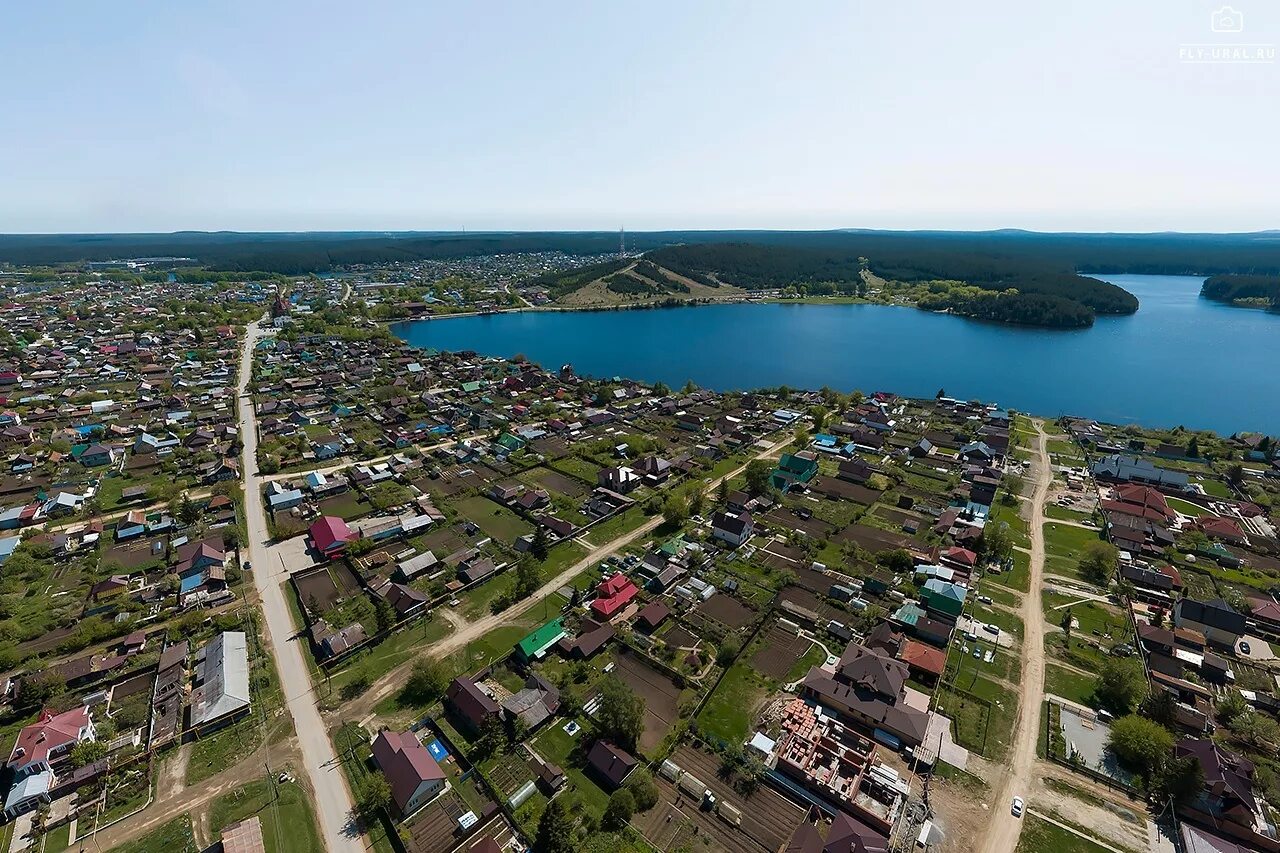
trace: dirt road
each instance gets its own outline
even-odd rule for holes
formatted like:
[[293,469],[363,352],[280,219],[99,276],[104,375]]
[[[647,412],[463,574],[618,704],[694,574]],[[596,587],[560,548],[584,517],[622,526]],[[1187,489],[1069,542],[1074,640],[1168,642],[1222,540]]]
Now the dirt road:
[[1013,736],[1013,750],[1009,770],[996,792],[992,814],[981,849],[987,853],[1014,853],[1024,821],[1011,815],[1010,806],[1013,796],[1024,796],[1031,788],[1034,777],[1041,704],[1043,700],[1045,667],[1044,630],[1041,596],[1045,558],[1043,527],[1045,521],[1044,506],[1053,477],[1046,448],[1047,444],[1042,421],[1036,420],[1035,488],[1032,499],[1030,526],[1031,551],[1029,593],[1024,596],[1020,615],[1025,626],[1022,643],[1021,684],[1018,715]]
[[239,416],[243,446],[242,466],[244,481],[248,552],[254,566],[253,576],[265,618],[267,639],[271,645],[289,711],[292,716],[302,756],[302,764],[315,797],[322,838],[329,853],[362,853],[366,846],[350,826],[352,799],[339,763],[316,705],[304,652],[293,639],[295,630],[282,586],[283,576],[273,571],[265,557],[270,538],[263,505],[262,486],[257,474],[257,443],[256,418],[251,400],[246,396],[255,344],[264,334],[256,323],[248,328],[242,351],[239,385]]
[[[646,536],[664,520],[658,515],[635,530],[594,548],[583,558],[549,580],[536,592],[501,613],[483,617],[442,640],[431,645],[430,654],[434,657],[444,657],[458,650],[542,603],[544,598],[567,584],[587,568],[617,553],[633,542]],[[380,678],[357,699],[342,706],[341,712],[343,719],[363,719],[374,711],[375,706],[401,688],[414,663],[411,659]],[[753,459],[764,459],[776,455],[790,436],[776,440],[766,449],[755,455]],[[745,464],[707,485],[704,491],[709,494],[718,486],[721,479],[731,479],[747,468]]]

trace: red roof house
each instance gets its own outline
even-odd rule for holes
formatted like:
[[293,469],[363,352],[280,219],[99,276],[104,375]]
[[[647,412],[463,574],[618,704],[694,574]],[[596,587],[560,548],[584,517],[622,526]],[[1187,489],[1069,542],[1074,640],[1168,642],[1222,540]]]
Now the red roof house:
[[317,550],[330,557],[340,554],[348,543],[357,538],[357,534],[349,528],[345,522],[340,518],[332,516],[324,516],[311,525],[309,532],[314,546]]
[[444,789],[446,782],[445,775],[437,762],[412,731],[397,733],[390,730],[382,730],[372,744],[373,758],[390,786],[393,800],[402,816],[410,815]]
[[597,597],[591,604],[592,610],[600,617],[608,619],[615,615],[638,594],[638,587],[623,573],[619,572],[599,583],[597,590]]

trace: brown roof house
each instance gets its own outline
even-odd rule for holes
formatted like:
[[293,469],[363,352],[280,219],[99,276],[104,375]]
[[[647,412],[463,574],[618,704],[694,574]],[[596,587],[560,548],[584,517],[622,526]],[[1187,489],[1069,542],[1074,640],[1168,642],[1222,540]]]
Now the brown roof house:
[[597,740],[592,746],[588,754],[588,767],[606,790],[612,791],[620,788],[630,774],[638,764],[637,760],[627,752],[603,740]]
[[382,730],[375,739],[372,746],[374,761],[387,779],[391,789],[392,799],[401,817],[408,817],[445,790],[448,784],[443,770],[412,731],[397,733],[390,730]]

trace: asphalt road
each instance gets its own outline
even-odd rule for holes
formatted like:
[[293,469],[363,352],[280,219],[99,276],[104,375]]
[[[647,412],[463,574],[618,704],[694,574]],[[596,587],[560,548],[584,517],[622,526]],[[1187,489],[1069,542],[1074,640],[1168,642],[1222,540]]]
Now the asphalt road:
[[242,468],[244,480],[248,554],[253,566],[252,575],[261,600],[267,635],[281,680],[288,709],[293,719],[306,773],[312,789],[325,848],[332,853],[363,853],[366,845],[351,828],[352,797],[317,707],[304,652],[292,637],[295,631],[282,584],[286,579],[282,568],[269,565],[267,545],[270,541],[256,461],[257,440],[256,421],[252,403],[246,396],[251,370],[254,344],[264,335],[255,323],[249,327],[243,346],[238,389],[241,433],[243,440]]

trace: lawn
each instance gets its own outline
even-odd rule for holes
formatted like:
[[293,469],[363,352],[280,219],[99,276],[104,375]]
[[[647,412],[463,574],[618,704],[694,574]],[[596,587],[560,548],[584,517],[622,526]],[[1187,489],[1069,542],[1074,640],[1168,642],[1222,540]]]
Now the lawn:
[[1109,853],[1109,849],[1058,827],[1030,814],[1026,814],[1023,819],[1024,823],[1023,829],[1016,853]]
[[1100,540],[1099,532],[1061,523],[1049,522],[1044,525],[1044,532],[1046,551],[1046,562],[1045,569],[1047,573],[1072,578],[1080,578],[1079,563],[1084,555],[1086,545],[1090,542]]
[[1170,508],[1183,515],[1195,518],[1206,515],[1213,515],[1208,509],[1178,498],[1168,497],[1166,500]]
[[984,581],[1004,586],[1025,593],[1029,590],[1030,582],[1030,557],[1026,552],[1015,549],[1012,554],[1012,569],[998,574],[989,574],[985,576]]
[[1109,634],[1112,642],[1119,643],[1129,636],[1128,621],[1122,613],[1100,603],[1054,592],[1045,592],[1043,596],[1043,607],[1046,621],[1054,625],[1060,625],[1068,604],[1073,620],[1079,624],[1073,631],[1077,636],[1081,634],[1094,636],[1104,641]]
[[[449,636],[453,630],[452,624],[442,617],[427,616],[414,624],[397,632],[369,650],[360,652],[347,664],[330,676],[328,692],[334,695],[341,695],[342,689],[358,678],[367,678],[373,682],[430,645]],[[322,685],[316,689],[326,691]]]
[[787,677],[788,683],[796,681],[804,677],[812,667],[822,665],[826,659],[826,653],[821,646],[815,644],[810,647],[792,667],[789,671]]
[[485,497],[473,495],[456,503],[457,510],[472,521],[490,537],[507,545],[511,544],[519,537],[533,532],[533,526],[510,510]]
[[1064,698],[1091,708],[1096,681],[1093,676],[1081,674],[1048,662],[1045,672],[1045,692]]
[[1191,482],[1200,486],[1206,494],[1218,498],[1227,498],[1231,497],[1231,493],[1228,487],[1221,481],[1215,479],[1195,478]]
[[192,824],[188,815],[182,814],[136,840],[111,849],[108,853],[196,853],[200,849],[195,842]]
[[747,660],[745,652],[738,662],[732,665],[706,702],[698,716],[697,723],[700,732],[708,738],[731,744],[741,744],[746,738],[750,730],[756,706],[760,699],[770,688],[772,682],[757,673]]
[[585,534],[590,542],[597,546],[601,546],[642,526],[647,519],[640,507],[632,507],[614,516],[592,528]]
[[1002,522],[1008,525],[1010,538],[1014,545],[1025,548],[1030,548],[1029,523],[1019,515],[1021,501],[1016,505],[1011,506],[999,501],[991,509],[990,520],[997,522]]
[[263,779],[247,784],[220,797],[213,802],[209,818],[211,832],[218,835],[225,826],[256,815],[260,818],[266,853],[305,853],[322,848],[311,806],[303,789],[296,783],[275,784],[273,780]]
[[1017,696],[1010,690],[998,683],[979,674],[978,666],[987,666],[968,656],[960,656],[957,650],[949,664],[959,668],[950,684],[939,687],[935,694],[935,710],[953,719],[956,742],[994,761],[1001,761],[1007,751],[1017,706]]
[[1024,627],[1022,620],[1016,615],[1002,609],[984,605],[980,605],[972,611],[975,618],[985,623],[996,625],[1003,631],[1014,635],[1019,638],[1023,637]]
[[[373,771],[366,758],[369,754],[369,743],[365,731],[353,723],[348,723],[333,732],[332,740],[342,761],[342,767],[351,788],[355,790],[360,782]],[[366,826],[366,838],[375,853],[394,853],[403,846],[391,840],[390,835],[394,831],[388,818],[384,816],[381,820],[374,822],[372,826]]]
[[546,760],[555,763],[563,769],[579,799],[597,818],[602,815],[608,803],[609,794],[587,776],[571,757],[580,744],[589,743],[591,737],[586,730],[580,731],[577,736],[570,736],[563,730],[564,720],[556,719],[538,735],[532,746]]
[[70,822],[62,824],[45,834],[43,849],[44,853],[59,853],[70,846]]
[[1051,519],[1069,521],[1073,521],[1085,524],[1092,524],[1092,514],[1080,512],[1062,507],[1054,503],[1046,503],[1044,510],[1046,516]]
[[228,727],[199,738],[193,743],[186,773],[187,785],[194,785],[234,765],[258,748],[263,743],[261,711],[256,705],[249,716]]

